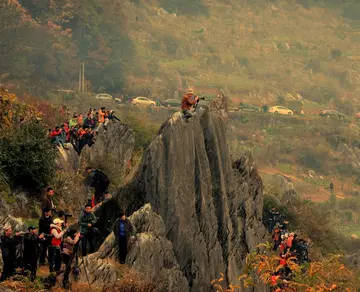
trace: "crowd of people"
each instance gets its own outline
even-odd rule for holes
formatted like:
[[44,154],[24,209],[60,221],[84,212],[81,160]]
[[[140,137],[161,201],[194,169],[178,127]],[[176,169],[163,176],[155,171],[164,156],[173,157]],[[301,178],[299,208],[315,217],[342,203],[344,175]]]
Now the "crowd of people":
[[107,130],[108,125],[110,121],[120,121],[113,110],[106,109],[106,107],[102,107],[98,110],[90,108],[86,116],[75,112],[72,117],[61,125],[48,130],[49,132],[49,137],[52,143],[62,148],[68,149],[68,144],[72,145],[77,153],[80,153],[84,146],[88,145],[90,147],[94,144],[97,135],[101,129]]
[[299,239],[297,234],[293,232],[290,232],[288,227],[289,223],[280,212],[275,209],[277,208],[272,208],[269,212],[267,219],[268,231],[272,234],[273,246],[273,251],[278,253],[279,257],[279,264],[281,268],[271,276],[271,286],[273,291],[279,292],[287,286],[287,281],[291,280],[293,276],[292,271],[288,266],[289,258],[300,265],[301,265],[309,261],[309,242],[303,239]]
[[[63,275],[62,285],[65,289],[69,288],[69,277],[72,271],[75,280],[79,273],[79,261],[78,257],[83,257],[90,253],[95,252],[98,245],[98,239],[100,232],[96,226],[98,219],[94,213],[95,201],[99,203],[105,198],[99,189],[97,189],[97,199],[92,198],[85,206],[78,218],[77,224],[69,225],[68,220],[72,215],[62,211],[58,211],[53,201],[54,189],[49,186],[42,202],[42,215],[39,221],[38,227],[32,226],[28,226],[28,233],[18,232],[14,234],[10,224],[6,224],[3,228],[3,233],[1,236],[1,247],[3,259],[3,270],[1,278],[2,281],[6,280],[15,275],[15,271],[27,276],[33,281],[36,277],[38,265],[46,266],[46,259],[50,273],[56,277]],[[130,222],[126,217],[124,212],[120,212],[119,216],[114,225],[113,230],[118,245],[119,263],[125,264],[128,248],[128,242],[133,232],[133,228]],[[91,180],[86,182],[94,186],[99,182],[98,171],[92,170],[88,171]],[[53,218],[53,214],[56,214],[56,218]]]

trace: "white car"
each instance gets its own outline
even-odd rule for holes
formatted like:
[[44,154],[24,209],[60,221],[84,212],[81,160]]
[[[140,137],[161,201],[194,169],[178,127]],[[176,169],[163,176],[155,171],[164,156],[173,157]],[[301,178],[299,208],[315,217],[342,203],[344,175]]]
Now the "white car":
[[102,93],[101,94],[97,94],[96,97],[96,99],[101,100],[113,100],[113,98],[110,94]]
[[132,105],[137,105],[137,106],[141,105],[148,106],[154,106],[156,105],[155,101],[153,101],[145,97],[136,97],[136,98],[132,100]]
[[274,107],[270,107],[268,110],[269,113],[281,114],[286,115],[292,115],[294,114],[293,111],[285,107],[281,106],[272,106]]

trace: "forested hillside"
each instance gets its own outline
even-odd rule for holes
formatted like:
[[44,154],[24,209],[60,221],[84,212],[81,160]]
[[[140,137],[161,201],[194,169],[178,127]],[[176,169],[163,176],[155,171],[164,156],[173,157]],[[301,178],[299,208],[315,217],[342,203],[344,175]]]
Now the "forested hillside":
[[[360,57],[358,53],[360,46],[360,3],[353,0],[342,1],[308,0],[277,1],[253,0],[244,1],[226,0],[219,1],[209,0],[184,1],[166,0],[96,0],[92,1],[78,0],[49,1],[45,0],[1,0],[0,5],[0,39],[1,43],[0,82],[14,85],[29,92],[44,94],[56,88],[76,89],[80,63],[85,62],[88,90],[166,97],[189,84],[202,91],[221,88],[226,88],[232,97],[249,98],[258,103],[284,98],[288,100],[304,98],[308,101],[324,104],[330,103],[350,114],[357,103],[357,87],[360,81]],[[318,105],[310,103],[310,108]]]

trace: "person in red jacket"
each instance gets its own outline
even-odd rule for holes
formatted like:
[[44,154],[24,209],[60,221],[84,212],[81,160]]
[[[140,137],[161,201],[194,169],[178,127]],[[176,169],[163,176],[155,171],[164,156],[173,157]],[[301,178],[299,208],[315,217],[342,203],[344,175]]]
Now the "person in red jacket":
[[49,263],[50,273],[59,271],[61,267],[61,252],[60,248],[63,236],[66,232],[66,230],[62,231],[62,224],[65,222],[57,217],[50,226],[50,232],[52,236],[49,257]]
[[64,147],[61,137],[62,130],[61,129],[59,126],[57,126],[50,132],[51,143],[56,145],[58,146],[63,145]]
[[186,121],[187,122],[193,115],[191,111],[191,107],[195,105],[198,101],[199,100],[198,96],[195,96],[194,94],[194,90],[190,87],[189,86],[187,93],[183,96],[181,108],[184,115],[184,117]]

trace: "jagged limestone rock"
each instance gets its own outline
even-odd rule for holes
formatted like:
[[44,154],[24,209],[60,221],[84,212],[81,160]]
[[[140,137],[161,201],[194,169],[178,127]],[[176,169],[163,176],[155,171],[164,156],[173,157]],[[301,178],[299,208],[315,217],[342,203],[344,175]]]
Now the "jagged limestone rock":
[[[173,291],[175,286],[164,287],[172,282],[169,278],[180,280],[173,275],[183,275],[187,285],[181,291],[211,291],[211,280],[218,278],[224,272],[226,283],[235,283],[242,270],[247,253],[255,249],[265,236],[265,230],[262,223],[263,193],[262,181],[256,170],[254,159],[250,156],[240,157],[238,167],[234,167],[230,158],[226,137],[226,125],[222,116],[207,109],[196,113],[187,124],[180,113],[176,113],[163,124],[157,136],[145,153],[137,175],[131,183],[124,187],[113,198],[113,202],[103,206],[103,211],[108,217],[111,212],[116,213],[115,203],[129,214],[135,212],[149,202],[153,211],[157,214],[163,223],[159,225],[154,219],[144,221],[151,222],[158,232],[163,226],[165,236],[156,237],[153,232],[139,231],[138,240],[129,255],[128,263],[150,277],[162,275],[158,280],[163,291]],[[98,259],[116,256],[110,235],[96,257]],[[172,266],[177,267],[164,270],[169,260],[164,261],[164,257],[169,258],[173,251],[175,257],[170,262]],[[133,256],[134,251],[139,251],[135,260]],[[148,270],[148,262],[151,262],[152,269]],[[112,252],[103,252],[104,248]]]
[[[127,263],[145,277],[156,284],[156,291],[187,291],[187,282],[182,273],[174,255],[173,247],[170,241],[166,239],[164,221],[150,208],[152,207],[148,204],[129,217],[137,232],[136,239],[128,253],[127,259]],[[114,233],[111,233],[106,239],[100,248],[97,252],[85,258],[88,275],[90,276],[90,282],[101,285],[115,282],[119,276],[117,270],[116,264],[117,258],[117,248]],[[83,270],[81,275],[84,281],[86,276]]]
[[81,163],[85,163],[87,165],[95,165],[101,164],[102,160],[106,159],[107,163],[111,163],[119,169],[125,169],[126,163],[130,160],[135,144],[135,140],[134,135],[132,129],[128,125],[121,123],[116,123],[110,122],[107,131],[102,130],[98,135],[94,144],[89,148],[88,146],[84,147],[81,153],[80,158]]

